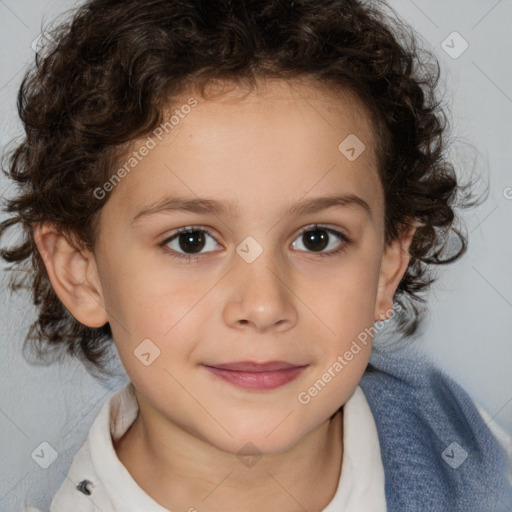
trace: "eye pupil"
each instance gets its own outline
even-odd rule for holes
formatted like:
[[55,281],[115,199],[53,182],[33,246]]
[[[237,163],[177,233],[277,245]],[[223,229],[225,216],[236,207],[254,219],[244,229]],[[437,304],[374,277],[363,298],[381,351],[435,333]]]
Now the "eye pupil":
[[[190,252],[194,253],[199,252],[204,248],[205,238],[203,232],[199,231],[191,231],[193,232],[181,233],[179,236],[179,245],[182,250],[186,252],[191,248],[193,249]],[[189,244],[188,246],[185,244]]]
[[315,229],[304,233],[303,238],[305,245],[308,249],[322,251],[328,244],[328,235],[326,230],[320,229]]

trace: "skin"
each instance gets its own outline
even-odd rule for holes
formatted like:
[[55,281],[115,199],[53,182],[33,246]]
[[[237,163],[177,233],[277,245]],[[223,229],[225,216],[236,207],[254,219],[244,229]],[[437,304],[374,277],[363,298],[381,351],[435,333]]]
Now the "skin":
[[[311,387],[364,330],[393,311],[392,297],[407,267],[414,227],[385,248],[384,241],[384,196],[378,176],[372,127],[363,104],[347,93],[336,96],[311,82],[264,81],[252,92],[235,89],[207,100],[194,93],[184,96],[172,106],[181,106],[192,96],[199,102],[116,187],[101,212],[95,253],[77,250],[69,240],[47,223],[36,228],[36,242],[57,295],[74,317],[84,324],[95,328],[110,322],[119,355],[136,391],[140,414],[124,436],[114,444],[119,458],[142,489],[169,510],[227,511],[234,506],[244,511],[275,511],[322,510],[334,496],[340,475],[343,450],[342,405],[349,399],[361,378],[371,354],[371,341],[306,405],[299,403],[297,396]],[[298,378],[276,389],[263,391],[241,389],[208,372],[201,364],[277,360],[308,366]],[[142,210],[168,195],[207,198],[236,203],[238,215],[165,211],[132,219]],[[337,206],[304,215],[281,215],[284,205],[323,196],[350,193],[359,196],[370,205],[371,215],[357,205]],[[209,230],[199,260],[172,258],[172,249],[183,254],[177,239],[167,245],[168,253],[156,245],[186,226],[200,226]],[[308,247],[300,231],[315,222],[349,236],[350,244],[330,234],[328,245],[318,253]],[[355,161],[349,161],[337,148],[349,134],[356,134],[367,148]],[[151,339],[161,354],[147,367],[133,353],[143,339]],[[262,254],[249,264],[235,250],[250,235],[262,247]],[[251,443],[247,453],[263,456],[250,468],[236,455],[246,443]],[[343,252],[324,256],[344,244]]]

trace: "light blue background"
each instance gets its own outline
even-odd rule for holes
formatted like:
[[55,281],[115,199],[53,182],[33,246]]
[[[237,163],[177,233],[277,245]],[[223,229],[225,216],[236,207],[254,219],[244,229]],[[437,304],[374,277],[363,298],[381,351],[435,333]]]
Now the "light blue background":
[[[512,39],[509,31],[512,20],[512,3],[508,0],[484,0],[430,1],[394,0],[389,3],[421,34],[424,44],[434,49],[440,60],[447,88],[446,100],[451,107],[454,131],[458,138],[458,171],[466,176],[474,168],[490,180],[490,196],[484,204],[466,216],[467,229],[470,234],[469,252],[461,261],[442,270],[430,294],[430,315],[416,341],[486,409],[499,425],[512,433],[512,345],[510,331],[512,315],[512,187],[512,129]],[[55,492],[65,476],[72,458],[84,439],[101,406],[112,392],[127,382],[123,376],[108,388],[93,380],[78,363],[45,367],[29,366],[21,355],[21,346],[28,327],[36,316],[28,296],[10,296],[6,290],[6,276],[4,272],[0,300],[2,358],[0,419],[2,470],[0,485],[0,511],[21,510],[23,496],[40,507],[48,506],[47,494]],[[71,1],[0,0],[0,147],[18,133],[21,126],[15,112],[16,94],[26,66],[35,57],[31,44],[48,21],[74,5]],[[31,459],[31,453],[43,441],[49,442],[59,453],[59,459],[45,471]],[[452,31],[458,31],[469,44],[468,50],[454,60],[443,51],[441,44]],[[476,146],[478,151],[476,163],[474,152],[464,150],[464,141]],[[9,195],[9,184],[1,177],[1,195]]]

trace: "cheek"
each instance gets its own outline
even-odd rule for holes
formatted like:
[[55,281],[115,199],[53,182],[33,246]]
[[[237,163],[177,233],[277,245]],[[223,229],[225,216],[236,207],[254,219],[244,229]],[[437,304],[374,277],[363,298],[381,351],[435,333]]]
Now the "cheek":
[[101,277],[105,307],[121,359],[129,365],[133,363],[133,353],[143,341],[149,339],[163,355],[168,348],[175,344],[174,340],[185,337],[180,335],[187,326],[187,320],[200,296],[193,286],[184,286],[178,275],[162,276],[161,269],[158,273],[156,266],[135,257],[127,257],[118,262],[110,261],[103,264]]
[[186,298],[182,293],[190,290],[184,287],[178,272],[167,272],[164,257],[151,249],[129,249],[141,243],[134,240],[117,239],[112,237],[100,271],[106,310],[131,333],[142,335],[156,334],[160,336],[171,328],[173,320],[183,311]]
[[373,324],[374,307],[377,294],[378,281],[380,265],[377,252],[358,250],[347,254],[345,258],[340,260],[339,264],[331,265],[321,276],[317,275],[317,287],[312,287],[313,279],[308,279],[310,285],[303,288],[308,295],[308,299],[320,317],[328,319],[335,327],[336,334],[344,333],[354,335],[354,332],[347,333],[347,329],[367,326]]
[[328,355],[318,369],[299,390],[295,399],[306,428],[314,428],[320,420],[325,420],[334,414],[350,397],[358,385],[369,361],[371,350],[371,341],[365,343],[355,340],[337,348],[338,350]]
[[[323,341],[316,347],[316,355],[319,363],[311,380],[313,395],[305,398],[312,398],[317,393],[324,396],[316,401],[318,407],[321,403],[335,406],[339,401],[340,397],[346,390],[355,388],[365,369],[371,353],[374,323],[374,312],[380,266],[378,252],[369,249],[356,251],[347,256],[341,265],[332,268],[328,279],[323,279],[323,287],[308,297],[309,304],[314,304],[313,310],[322,321],[318,333]],[[313,386],[317,380],[321,393]]]

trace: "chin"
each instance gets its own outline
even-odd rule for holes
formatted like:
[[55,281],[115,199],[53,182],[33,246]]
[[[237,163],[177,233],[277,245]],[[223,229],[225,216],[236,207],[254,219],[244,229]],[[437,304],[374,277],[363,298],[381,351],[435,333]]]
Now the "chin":
[[231,429],[230,434],[234,437],[220,436],[215,439],[210,438],[205,440],[220,450],[241,457],[260,457],[264,455],[278,455],[286,452],[306,436],[308,432],[303,429],[292,429],[289,427],[279,426],[279,422],[276,422],[277,427],[274,431],[266,428],[262,430],[261,428],[241,429],[236,432]]

